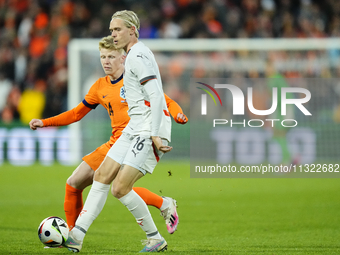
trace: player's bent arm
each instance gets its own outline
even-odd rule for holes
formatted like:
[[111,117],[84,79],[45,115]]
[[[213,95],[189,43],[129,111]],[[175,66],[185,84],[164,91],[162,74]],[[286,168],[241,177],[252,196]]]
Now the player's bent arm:
[[188,118],[186,116],[183,112],[181,107],[178,104],[178,103],[173,100],[168,96],[165,94],[164,94],[167,106],[168,109],[171,115],[177,123],[182,124],[188,123],[187,122]]
[[145,91],[147,94],[150,100],[151,113],[152,119],[151,136],[158,136],[161,123],[162,119],[163,110],[163,98],[162,93],[159,88],[157,79],[154,79],[150,80],[146,81],[148,82],[143,83]]
[[163,152],[164,153],[171,151],[172,147],[171,146],[163,145],[161,139],[158,135],[161,123],[163,111],[163,100],[162,93],[158,87],[158,83],[156,79],[151,79],[153,80],[150,80],[145,83],[143,83],[145,91],[148,95],[150,100],[150,103],[152,119],[151,136],[153,142],[157,149]]
[[89,112],[93,109],[86,106],[81,102],[74,108],[68,111],[62,113],[53,117],[45,119],[42,119],[43,125],[44,127],[51,126],[63,126],[71,124],[80,120]]

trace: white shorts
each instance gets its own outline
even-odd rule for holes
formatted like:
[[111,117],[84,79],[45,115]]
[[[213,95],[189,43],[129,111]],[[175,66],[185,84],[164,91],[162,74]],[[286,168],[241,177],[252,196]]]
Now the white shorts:
[[[164,153],[158,150],[153,144],[151,137],[145,137],[137,135],[131,135],[124,132],[111,148],[108,152],[107,155],[118,163],[122,165],[128,165],[133,167],[139,170],[145,175],[147,172],[151,174],[160,159]],[[169,141],[162,139],[162,144],[167,145]]]

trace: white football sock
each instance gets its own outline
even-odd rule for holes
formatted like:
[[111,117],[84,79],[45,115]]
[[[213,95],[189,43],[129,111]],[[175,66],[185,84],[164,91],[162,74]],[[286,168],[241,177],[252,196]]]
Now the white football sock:
[[170,201],[165,197],[161,197],[163,198],[163,202],[161,207],[160,208],[161,212],[162,211],[168,207],[169,207],[170,203]]
[[71,231],[76,239],[81,241],[84,239],[86,232],[89,228],[94,220],[95,220],[102,210],[105,204],[108,194],[110,188],[110,184],[105,184],[95,181],[94,180],[90,191],[85,202],[83,209],[78,218],[75,225],[77,226]]
[[148,238],[161,239],[161,236],[158,231],[152,218],[147,206],[140,196],[133,190],[132,190],[127,194],[119,199],[128,209],[134,216],[135,217],[137,222],[146,234]]

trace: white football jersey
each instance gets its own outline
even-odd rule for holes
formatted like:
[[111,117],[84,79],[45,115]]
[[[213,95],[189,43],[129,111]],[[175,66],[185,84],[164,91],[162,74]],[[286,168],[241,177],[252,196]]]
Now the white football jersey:
[[125,61],[124,84],[125,94],[129,109],[128,114],[131,119],[123,132],[124,132],[134,135],[139,134],[151,136],[152,124],[151,126],[152,120],[150,104],[150,100],[142,84],[143,83],[149,80],[156,79],[158,84],[158,88],[152,88],[159,90],[161,96],[163,97],[161,109],[159,109],[162,113],[162,117],[161,124],[159,128],[158,136],[167,139],[170,143],[171,135],[171,119],[169,115],[163,91],[161,78],[158,66],[156,62],[153,54],[149,48],[139,41],[139,42],[132,46],[128,53]]

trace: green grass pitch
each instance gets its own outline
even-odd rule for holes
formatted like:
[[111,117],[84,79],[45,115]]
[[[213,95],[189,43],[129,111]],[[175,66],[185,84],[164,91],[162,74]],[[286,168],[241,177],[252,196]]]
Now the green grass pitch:
[[[318,254],[340,254],[340,198],[340,179],[190,179],[189,162],[171,162],[163,160],[157,167],[154,174],[145,177],[135,185],[148,188],[158,194],[177,198],[180,221],[178,229],[172,236],[168,234],[163,220],[155,207],[150,209],[158,229],[168,241],[168,254]],[[29,167],[15,167],[5,164],[0,167],[0,254],[71,254],[67,249],[44,249],[38,238],[37,229],[40,221],[49,216],[59,216],[65,219],[63,210],[64,184],[74,168],[56,165],[49,167],[37,165]],[[102,212],[88,231],[81,254],[135,254],[144,247],[139,243],[145,236],[133,217],[122,204],[110,194]],[[84,192],[85,199],[89,189]],[[168,171],[172,173],[170,177]]]

